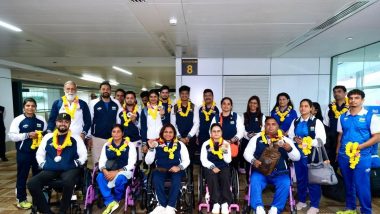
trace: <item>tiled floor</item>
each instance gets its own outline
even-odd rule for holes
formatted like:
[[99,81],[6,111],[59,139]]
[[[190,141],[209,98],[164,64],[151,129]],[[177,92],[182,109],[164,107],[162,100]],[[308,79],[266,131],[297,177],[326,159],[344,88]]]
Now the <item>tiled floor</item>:
[[[8,162],[0,162],[0,214],[17,214],[30,213],[30,211],[19,210],[16,206],[15,193],[16,169],[15,153],[9,151],[7,155],[10,161]],[[321,208],[320,213],[333,213],[344,208],[344,203],[336,202],[322,197],[321,204]],[[380,198],[374,198],[372,203],[373,209],[373,213],[380,213]],[[263,196],[265,204],[270,204],[270,203],[274,194],[270,191],[265,191]],[[245,187],[245,182],[242,178],[244,176],[241,176],[241,195],[243,195],[243,190]],[[101,211],[95,207],[94,213],[101,213]],[[123,211],[120,207],[117,213],[123,213]],[[138,209],[138,213],[146,213],[143,211]],[[241,205],[243,202],[241,199]],[[306,213],[304,212],[298,212],[301,213]]]

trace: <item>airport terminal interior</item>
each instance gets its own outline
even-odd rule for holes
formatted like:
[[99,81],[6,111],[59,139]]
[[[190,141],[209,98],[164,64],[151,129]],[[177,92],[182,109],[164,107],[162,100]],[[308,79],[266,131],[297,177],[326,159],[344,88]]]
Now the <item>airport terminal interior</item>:
[[[164,86],[168,87],[169,97],[173,105],[168,111],[170,116],[183,114],[187,107],[182,105],[183,110],[173,107],[181,97],[182,86],[189,86],[189,101],[195,106],[189,113],[194,116],[199,107],[199,119],[202,127],[202,114],[206,115],[203,90],[211,88],[216,107],[222,112],[222,98],[229,97],[233,100],[231,119],[234,111],[245,122],[245,113],[249,111],[249,98],[254,95],[260,98],[259,106],[263,115],[270,116],[279,104],[277,95],[283,92],[288,94],[296,114],[301,117],[300,103],[304,98],[318,103],[322,116],[328,118],[331,107],[335,105],[335,86],[343,86],[348,92],[357,88],[366,94],[362,105],[373,117],[369,136],[380,140],[374,130],[380,114],[380,0],[167,0],[68,0],[60,1],[38,0],[0,0],[0,136],[0,146],[5,153],[0,155],[0,213],[33,213],[34,209],[20,209],[16,196],[16,182],[19,169],[17,148],[24,139],[12,140],[10,133],[11,125],[17,116],[25,114],[24,99],[33,98],[36,105],[35,115],[48,121],[54,110],[55,101],[67,97],[66,82],[76,85],[76,98],[88,104],[90,120],[94,118],[95,101],[103,98],[102,84],[106,81],[111,90],[111,100],[117,100],[116,90],[134,92],[141,118],[146,114],[145,129],[149,129],[150,111],[143,103],[143,94],[158,91]],[[323,189],[318,212],[309,212],[310,199],[305,200],[307,208],[293,211],[289,199],[281,213],[348,213],[346,202],[327,197]],[[238,179],[236,203],[240,210],[232,209],[231,213],[253,213],[254,209],[246,210],[248,191],[246,176],[249,172],[235,168]],[[96,200],[89,211],[85,206],[87,185],[74,191],[78,207],[72,213],[104,213],[106,206]],[[193,171],[193,198],[192,208],[182,212],[177,202],[177,213],[206,213],[205,209],[198,211],[198,204],[205,200],[199,198],[199,180],[200,164],[195,164]],[[374,194],[375,185],[380,192],[380,168],[368,168],[367,174],[371,174],[372,213],[380,213],[380,196]],[[144,195],[136,193],[135,207],[129,206],[124,210],[124,198],[114,213],[148,213],[152,211],[141,205]],[[262,192],[264,207],[268,213],[276,190],[272,184]],[[290,174],[295,203],[299,202],[293,168]],[[96,126],[92,123],[89,133],[80,131],[87,146]],[[95,167],[90,150],[84,167],[90,171]],[[198,146],[199,130],[191,130],[183,139],[195,138]],[[356,211],[365,213],[361,200],[356,198]],[[61,193],[52,192],[52,202],[61,201]],[[118,101],[121,111],[126,111],[127,101]],[[378,158],[379,148],[372,147],[372,158]],[[50,207],[53,213],[59,213],[59,205]],[[320,119],[326,129],[330,129],[325,119]],[[27,189],[27,201],[32,202],[32,196]],[[136,126],[141,133],[142,123],[137,121]],[[141,166],[142,174],[147,175],[149,171]],[[145,140],[149,139],[150,132],[145,130]],[[339,188],[344,192],[343,177]],[[156,106],[155,118],[161,110]],[[127,117],[120,112],[121,121]],[[30,169],[28,181],[33,177]],[[243,136],[236,139],[241,142]],[[66,112],[71,115],[71,109]]]

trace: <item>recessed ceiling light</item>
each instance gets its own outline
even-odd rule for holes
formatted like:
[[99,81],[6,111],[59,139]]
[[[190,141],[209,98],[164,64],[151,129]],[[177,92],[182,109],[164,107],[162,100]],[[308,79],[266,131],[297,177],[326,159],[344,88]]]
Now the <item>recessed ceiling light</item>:
[[177,23],[177,19],[175,17],[171,17],[169,20],[169,24],[173,26],[175,26]]
[[112,68],[118,71],[128,74],[128,75],[132,75],[132,73],[131,72],[124,69],[116,66],[112,66]]
[[140,90],[144,91],[147,91],[147,88],[144,87]]
[[104,81],[104,79],[100,77],[90,75],[86,74],[82,74],[82,77],[80,79],[84,80],[89,81],[100,83]]
[[10,30],[17,32],[20,32],[23,31],[19,28],[15,26],[5,22],[1,21],[0,22],[0,26],[1,26]]
[[163,85],[159,83],[155,83],[156,86],[162,87]]
[[354,38],[350,37],[345,38],[348,40],[352,40]]

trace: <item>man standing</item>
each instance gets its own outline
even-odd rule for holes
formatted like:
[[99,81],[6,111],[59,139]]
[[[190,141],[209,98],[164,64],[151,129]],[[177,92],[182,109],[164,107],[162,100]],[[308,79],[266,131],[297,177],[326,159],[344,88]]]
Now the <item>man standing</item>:
[[164,108],[165,113],[163,117],[161,118],[163,125],[170,123],[170,117],[172,106],[172,102],[170,98],[170,91],[168,86],[165,85],[161,87],[160,92],[160,99]]
[[338,139],[336,153],[338,156],[338,162],[345,183],[346,199],[346,208],[347,213],[351,212],[356,212],[356,196],[358,197],[361,207],[360,209],[361,213],[372,213],[371,202],[370,177],[371,161],[371,150],[376,143],[380,141],[380,122],[378,118],[363,108],[365,93],[358,89],[353,89],[348,93],[349,105],[349,110],[338,118],[337,130],[338,134]]
[[69,114],[65,113],[60,113],[56,119],[56,125],[57,129],[55,131],[44,136],[38,149],[36,155],[37,162],[42,170],[39,174],[33,177],[28,183],[28,188],[32,196],[34,202],[39,212],[44,213],[52,213],[49,206],[42,189],[52,181],[56,179],[62,179],[62,198],[60,201],[60,209],[59,213],[64,213],[68,210],[72,194],[77,180],[80,175],[80,171],[79,167],[84,164],[87,159],[87,151],[83,141],[79,136],[73,135],[69,129],[71,118]]
[[126,93],[122,88],[121,90],[120,88],[115,91],[115,96],[114,98],[119,101],[119,102],[122,107],[125,101]]
[[4,122],[4,115],[5,107],[1,106],[0,106],[0,155],[1,161],[8,161],[8,159],[6,157],[5,152],[6,152],[5,131],[6,130]]
[[94,164],[99,161],[100,154],[103,146],[111,136],[112,126],[117,123],[118,112],[121,107],[119,101],[115,100],[111,98],[111,84],[107,81],[105,81],[100,84],[100,98],[90,101],[90,111],[92,120],[91,133],[92,137],[89,141],[89,145],[92,146],[92,159]]
[[215,115],[219,115],[219,110],[215,103],[214,98],[213,91],[210,89],[205,89],[203,93],[203,102],[202,107],[199,108],[199,113],[198,111],[199,117],[199,121],[200,125],[199,126],[198,140],[199,148],[206,141],[210,139],[210,130],[211,122],[215,116]]
[[144,91],[140,93],[140,97],[143,105],[142,104],[141,109],[145,108],[146,107],[148,102],[149,102],[149,93],[148,91]]
[[65,95],[60,98],[53,103],[49,117],[47,130],[49,133],[53,132],[56,127],[56,123],[55,122],[57,117],[59,113],[65,113],[69,114],[71,118],[71,122],[70,129],[74,135],[80,135],[84,141],[84,139],[88,132],[91,126],[91,117],[90,113],[89,108],[86,102],[78,98],[77,93],[77,86],[75,82],[71,81],[67,81],[64,85],[64,91]]
[[328,127],[327,130],[327,138],[328,136],[325,146],[328,154],[329,160],[333,163],[335,163],[336,159],[336,155],[335,150],[336,152],[337,135],[338,137],[337,126],[338,118],[339,118],[341,114],[343,114],[348,111],[349,108],[348,99],[346,96],[346,87],[341,85],[338,85],[333,88],[333,95],[335,100],[331,103],[329,105],[325,113],[324,119],[323,121],[324,125]]

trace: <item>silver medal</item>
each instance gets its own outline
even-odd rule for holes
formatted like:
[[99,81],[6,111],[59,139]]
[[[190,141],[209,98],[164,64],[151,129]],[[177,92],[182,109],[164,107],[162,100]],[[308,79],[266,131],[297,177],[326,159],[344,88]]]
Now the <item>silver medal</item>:
[[61,156],[56,156],[54,159],[55,162],[60,162],[62,158]]

